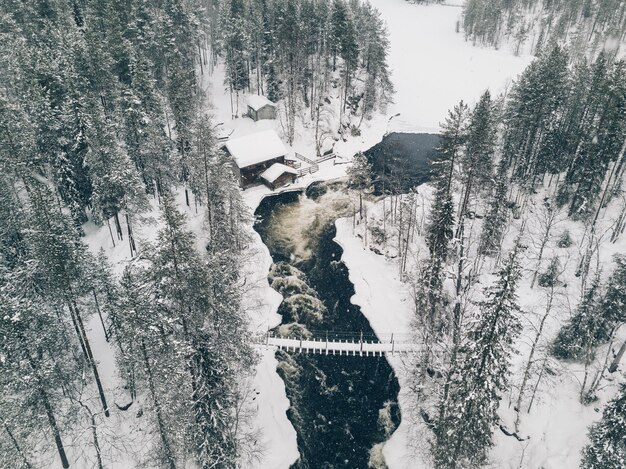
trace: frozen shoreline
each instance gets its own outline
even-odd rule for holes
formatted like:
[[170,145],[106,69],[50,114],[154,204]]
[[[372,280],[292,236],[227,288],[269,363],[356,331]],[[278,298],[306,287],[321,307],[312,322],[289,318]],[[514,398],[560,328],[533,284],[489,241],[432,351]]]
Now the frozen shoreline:
[[[349,217],[336,220],[337,233],[334,240],[343,248],[342,260],[349,270],[349,278],[355,289],[355,294],[352,298],[352,303],[359,306],[377,335],[393,333],[400,334],[408,334],[412,333],[413,302],[406,285],[399,277],[397,263],[362,247],[362,240],[352,233],[352,221]],[[410,390],[410,363],[412,355],[386,356],[393,369],[400,384],[398,400],[402,416],[401,423],[384,445],[383,452],[387,466],[391,469],[416,469],[429,467],[424,462],[419,460],[416,455],[420,453],[420,448],[416,448],[416,437],[421,430],[420,425],[412,421],[412,394]]]

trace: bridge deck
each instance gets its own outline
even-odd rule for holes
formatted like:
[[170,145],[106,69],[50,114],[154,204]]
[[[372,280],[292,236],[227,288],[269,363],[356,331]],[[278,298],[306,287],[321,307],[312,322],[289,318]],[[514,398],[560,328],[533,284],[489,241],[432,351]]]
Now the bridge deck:
[[298,339],[275,337],[269,336],[266,340],[266,344],[270,346],[274,346],[282,350],[307,353],[331,355],[372,356],[381,356],[387,354],[406,353],[415,352],[418,348],[417,344],[408,343],[365,341],[338,341],[315,339]]

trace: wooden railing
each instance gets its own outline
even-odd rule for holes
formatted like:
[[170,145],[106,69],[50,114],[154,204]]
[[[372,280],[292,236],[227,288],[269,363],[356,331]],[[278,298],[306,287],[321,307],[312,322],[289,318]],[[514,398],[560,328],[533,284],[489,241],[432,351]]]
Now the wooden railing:
[[295,157],[311,165],[316,165],[322,162],[335,158],[336,156],[334,152],[326,153],[321,156],[320,157],[313,160],[297,152],[295,152]]
[[294,160],[286,160],[285,163],[288,166],[293,167],[291,168],[297,169],[301,168],[302,163],[298,161]]
[[307,174],[312,174],[318,171],[320,167],[316,164],[311,165],[311,166],[301,169],[298,170],[298,177],[300,177]]
[[317,164],[316,163],[316,162],[312,160],[297,152],[295,152],[295,154],[296,158],[297,158],[311,165]]

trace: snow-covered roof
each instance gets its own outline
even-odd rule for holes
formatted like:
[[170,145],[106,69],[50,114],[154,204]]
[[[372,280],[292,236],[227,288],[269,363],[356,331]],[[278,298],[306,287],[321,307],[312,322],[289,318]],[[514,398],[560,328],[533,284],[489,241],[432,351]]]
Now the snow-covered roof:
[[239,168],[243,168],[264,162],[287,154],[287,150],[275,131],[271,130],[267,130],[261,132],[250,134],[246,136],[233,139],[226,143],[226,148]]
[[287,173],[295,175],[299,174],[295,169],[280,163],[275,163],[271,166],[260,175],[260,177],[270,183],[272,183],[282,175],[282,174]]
[[247,103],[253,110],[257,111],[263,107],[267,105],[276,106],[275,104],[265,97],[260,95],[248,95],[247,99]]

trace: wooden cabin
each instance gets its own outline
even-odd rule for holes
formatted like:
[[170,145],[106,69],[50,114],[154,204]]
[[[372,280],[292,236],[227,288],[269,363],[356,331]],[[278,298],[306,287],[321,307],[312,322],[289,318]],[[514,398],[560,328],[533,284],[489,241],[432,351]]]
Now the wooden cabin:
[[260,95],[248,95],[247,100],[247,115],[255,121],[266,119],[276,119],[276,104],[269,100],[265,97]]
[[259,176],[262,180],[270,189],[275,190],[276,188],[284,186],[295,181],[298,175],[298,171],[295,169],[281,163],[275,163]]
[[226,152],[232,159],[234,164],[233,169],[241,187],[245,188],[259,182],[260,176],[273,165],[277,163],[284,165],[287,150],[280,138],[274,130],[268,130],[229,140],[224,147]]

